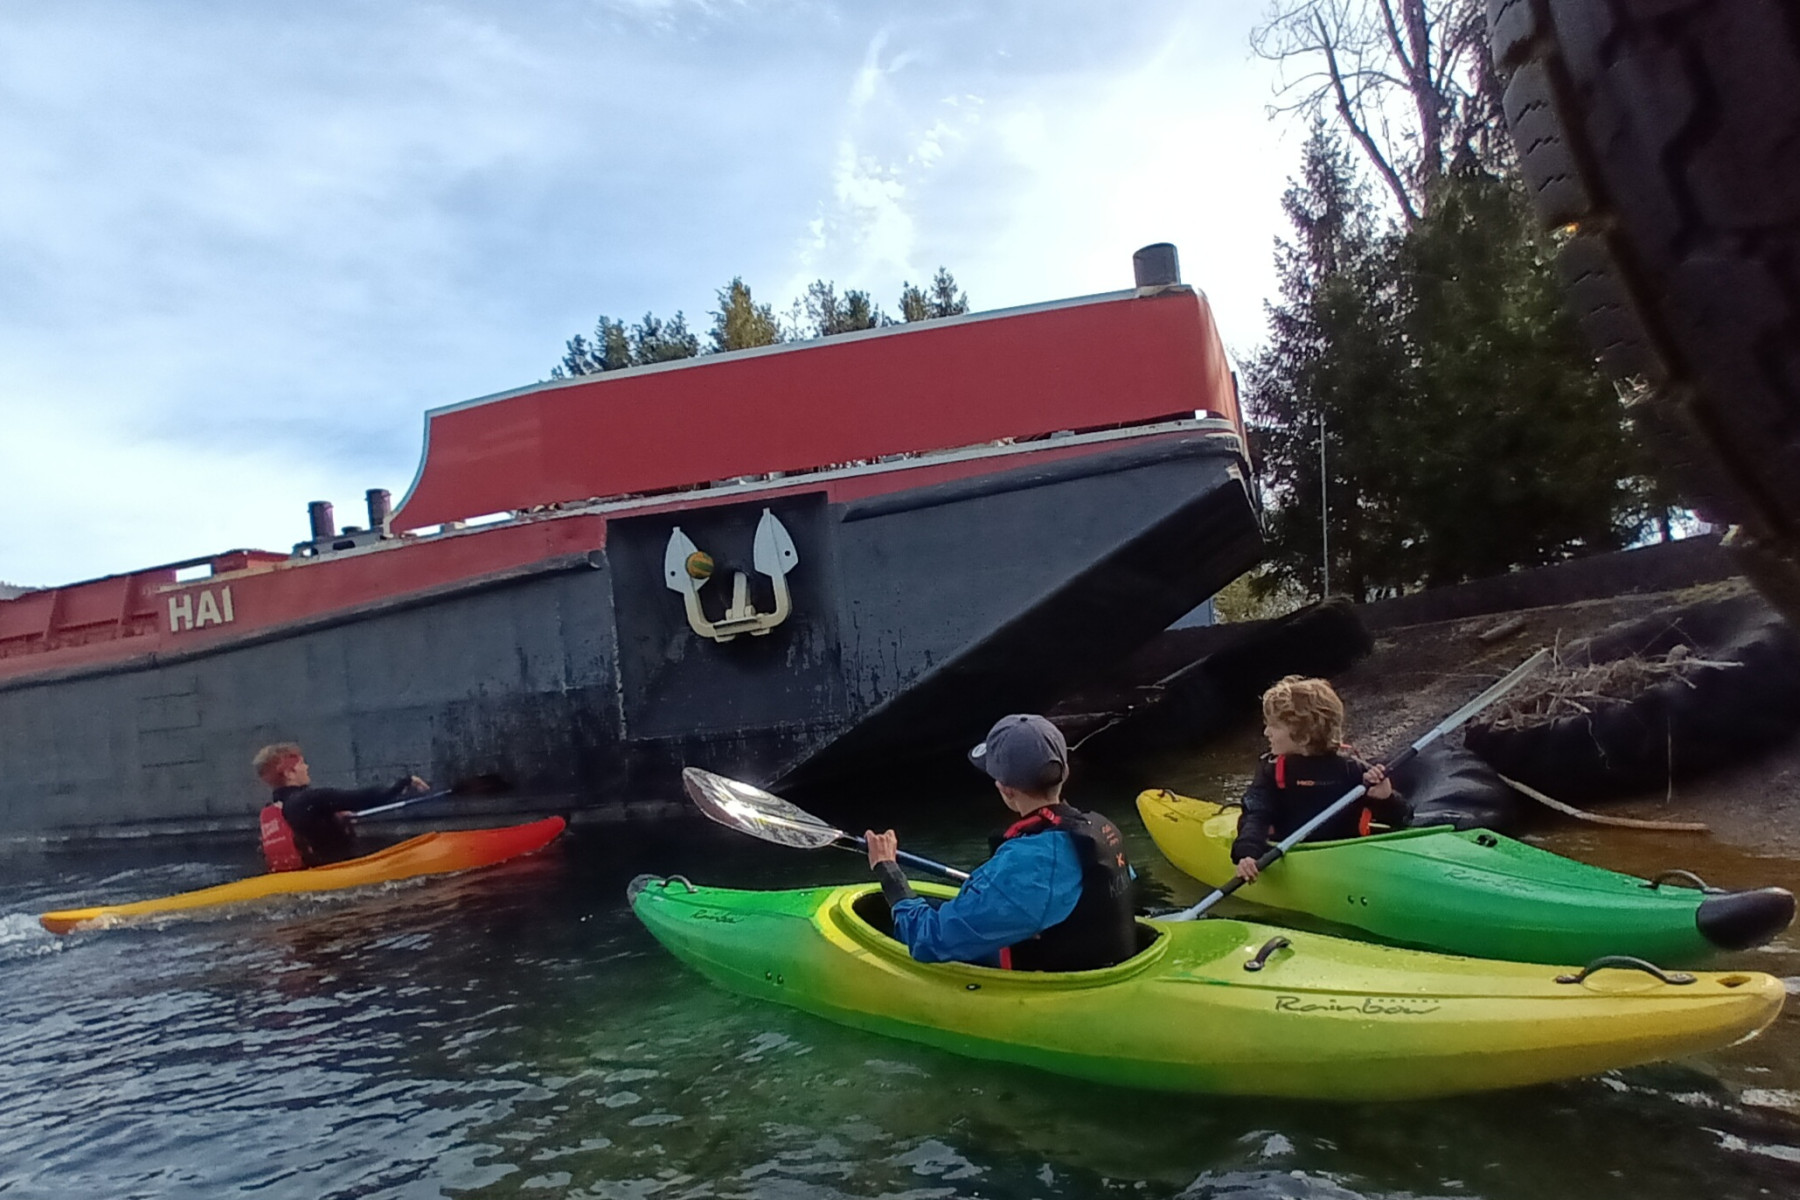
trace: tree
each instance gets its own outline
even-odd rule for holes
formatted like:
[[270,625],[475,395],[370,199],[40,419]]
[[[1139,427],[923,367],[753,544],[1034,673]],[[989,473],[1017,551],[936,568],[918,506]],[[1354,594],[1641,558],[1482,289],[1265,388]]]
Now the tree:
[[754,302],[749,286],[743,283],[741,277],[735,277],[717,292],[719,308],[715,311],[711,335],[712,352],[726,352],[773,344],[782,340],[782,332],[770,305],[759,305]]
[[1272,551],[1263,589],[1293,584],[1321,594],[1327,540],[1331,589],[1357,599],[1476,578],[1622,545],[1639,533],[1657,500],[1646,491],[1644,458],[1625,427],[1623,408],[1586,353],[1562,305],[1546,247],[1534,240],[1519,187],[1471,165],[1438,181],[1423,216],[1409,229],[1381,228],[1351,154],[1320,121],[1315,121],[1299,178],[1283,198],[1297,238],[1276,244],[1282,301],[1270,306],[1271,340],[1246,366],[1246,403],[1255,455],[1268,485]]
[[966,294],[959,290],[951,273],[940,265],[928,289],[922,289],[908,282],[904,283],[899,303],[902,320],[908,323],[957,315],[967,312],[969,307]]
[[1527,201],[1518,184],[1475,168],[1445,176],[1434,193],[1431,208],[1400,244],[1397,269],[1407,341],[1413,349],[1415,380],[1405,421],[1419,452],[1394,465],[1414,535],[1404,551],[1406,578],[1429,586],[1621,547],[1643,532],[1650,497],[1648,459],[1632,434],[1615,390],[1593,361],[1567,312],[1548,246],[1535,238]]
[[1315,119],[1330,111],[1360,149],[1410,225],[1425,213],[1437,184],[1449,172],[1473,161],[1499,170],[1511,162],[1512,148],[1501,111],[1501,87],[1488,51],[1483,0],[1275,0],[1264,23],[1251,34],[1253,51],[1297,73],[1283,84],[1272,112],[1298,112]]
[[888,322],[866,291],[847,289],[840,298],[833,283],[820,279],[809,285],[802,302],[807,336],[823,337],[877,327]]
[[632,332],[632,365],[645,365],[694,357],[701,353],[699,338],[687,328],[683,312],[678,310],[673,318],[663,321],[648,313]]
[[592,342],[581,334],[569,339],[562,362],[552,370],[551,377],[558,379],[594,374],[633,366],[696,356],[700,351],[699,339],[689,331],[682,313],[666,321],[647,313],[640,323],[628,329],[623,323],[602,315],[598,319]]
[[630,335],[622,323],[602,315],[598,318],[592,343],[582,335],[576,335],[566,343],[566,352],[561,364],[552,370],[552,378],[575,377],[633,366],[635,357]]
[[1395,449],[1396,431],[1389,427],[1399,394],[1411,384],[1387,259],[1396,233],[1382,226],[1348,151],[1317,119],[1304,150],[1301,177],[1284,193],[1283,206],[1296,232],[1295,241],[1278,240],[1276,255],[1281,302],[1268,306],[1272,339],[1244,368],[1253,457],[1269,486],[1271,555],[1260,591],[1296,586],[1323,595],[1328,547],[1332,588],[1363,601],[1376,589],[1395,585],[1378,567],[1402,536],[1403,519],[1385,461]]
[[[680,313],[665,321],[647,312],[641,322],[629,327],[602,314],[591,337],[578,334],[565,343],[565,354],[550,374],[556,380],[697,356],[702,353],[721,353],[778,343],[792,337],[821,337],[891,324],[866,291],[846,289],[840,297],[833,283],[818,279],[790,306],[786,329],[769,304],[756,304],[750,288],[739,276],[716,292],[717,305],[705,348]],[[906,283],[901,300],[908,321],[925,320],[966,313],[969,301],[947,269],[940,267],[927,290]]]

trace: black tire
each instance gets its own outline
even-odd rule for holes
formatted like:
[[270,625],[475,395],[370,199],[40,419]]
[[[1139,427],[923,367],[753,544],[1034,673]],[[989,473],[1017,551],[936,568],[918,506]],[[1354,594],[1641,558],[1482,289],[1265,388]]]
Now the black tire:
[[1574,228],[1559,261],[1578,320],[1608,372],[1626,383],[1634,422],[1692,504],[1710,518],[1738,524],[1742,567],[1789,618],[1800,624],[1800,7],[1787,0],[1488,0],[1494,62],[1508,79],[1504,105],[1538,214],[1547,228]]
[[1562,717],[1531,727],[1498,729],[1482,723],[1468,727],[1465,744],[1501,774],[1560,799],[1577,803],[1663,790],[1671,780],[1693,777],[1729,765],[1749,761],[1792,738],[1800,724],[1800,634],[1753,595],[1698,604],[1630,624],[1569,648],[1563,659],[1574,664],[1611,662],[1630,656],[1660,657],[1677,645],[1686,645],[1701,662],[1739,664],[1699,667],[1684,678],[1651,685],[1631,701],[1590,702],[1588,714]]

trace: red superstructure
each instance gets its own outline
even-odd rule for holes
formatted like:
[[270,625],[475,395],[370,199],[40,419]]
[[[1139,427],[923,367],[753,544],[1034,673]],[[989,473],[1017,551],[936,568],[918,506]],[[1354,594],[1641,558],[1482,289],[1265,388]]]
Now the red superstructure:
[[416,529],[475,516],[592,498],[664,491],[747,475],[804,471],[907,454],[1155,421],[1205,410],[1240,421],[1231,375],[1205,300],[1184,287],[1143,302],[1133,293],[1120,293],[764,348],[539,386],[432,412],[427,419],[427,452],[419,477],[392,517],[394,530]]

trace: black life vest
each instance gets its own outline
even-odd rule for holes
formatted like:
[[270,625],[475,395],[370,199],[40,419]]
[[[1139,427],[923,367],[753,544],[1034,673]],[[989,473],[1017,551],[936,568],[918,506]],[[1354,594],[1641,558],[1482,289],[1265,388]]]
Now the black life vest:
[[1001,966],[1013,969],[1041,971],[1080,971],[1116,965],[1136,953],[1136,933],[1131,896],[1131,875],[1119,829],[1104,817],[1060,804],[1043,807],[1013,824],[992,840],[994,849],[1007,840],[1055,831],[1072,834],[1082,869],[1082,894],[1067,919],[1001,952]]
[[[1273,775],[1276,788],[1285,790],[1291,787],[1317,789],[1305,813],[1279,834],[1283,837],[1362,782],[1363,769],[1353,761],[1340,755],[1322,756],[1293,756],[1284,754],[1273,757]],[[1345,839],[1358,836],[1368,836],[1372,831],[1374,815],[1370,806],[1366,802],[1339,813],[1313,833],[1309,840],[1318,841]]]

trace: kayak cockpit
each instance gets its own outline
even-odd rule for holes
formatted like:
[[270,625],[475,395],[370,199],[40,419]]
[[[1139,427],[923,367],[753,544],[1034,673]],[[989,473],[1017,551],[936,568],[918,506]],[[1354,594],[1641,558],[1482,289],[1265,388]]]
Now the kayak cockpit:
[[[1134,976],[1161,958],[1169,940],[1166,932],[1140,919],[1136,924],[1137,951],[1131,958],[1114,966],[1079,972],[1046,972],[1011,970],[964,963],[920,963],[913,960],[907,947],[892,936],[891,911],[877,884],[845,886],[819,913],[828,937],[834,933],[868,952],[916,970],[941,971],[954,974],[970,973],[971,980],[1003,979],[1028,985],[1042,980],[1060,988],[1110,985]],[[935,884],[915,883],[915,890],[926,899],[949,899],[956,889]]]

